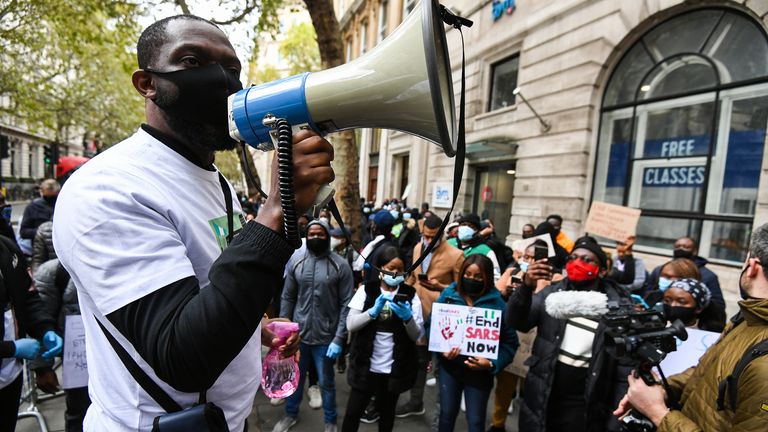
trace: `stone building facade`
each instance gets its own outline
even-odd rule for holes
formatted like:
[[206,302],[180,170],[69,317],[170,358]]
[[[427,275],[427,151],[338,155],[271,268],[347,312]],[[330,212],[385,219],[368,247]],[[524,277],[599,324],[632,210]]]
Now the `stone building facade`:
[[[768,109],[768,0],[501,0],[487,1],[454,0],[443,2],[475,23],[464,31],[467,66],[467,160],[458,209],[492,217],[500,234],[514,241],[524,223],[537,223],[553,212],[565,218],[563,229],[573,238],[581,235],[591,201],[603,201],[643,209],[636,248],[649,268],[670,258],[672,239],[686,234],[700,240],[700,254],[712,261],[734,306],[739,268],[752,227],[768,221],[768,159],[764,150]],[[442,204],[434,194],[451,185],[453,162],[436,146],[400,132],[361,130],[360,193],[374,201],[400,196],[409,184],[409,205],[431,202],[439,214]],[[350,60],[369,51],[406,16],[413,3],[401,0],[335,0]],[[458,32],[448,29],[454,88],[458,102],[461,50]]]

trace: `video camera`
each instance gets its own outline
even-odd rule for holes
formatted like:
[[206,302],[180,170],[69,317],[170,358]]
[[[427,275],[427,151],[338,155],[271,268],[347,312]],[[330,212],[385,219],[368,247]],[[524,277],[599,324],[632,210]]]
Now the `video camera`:
[[[633,373],[636,377],[640,376],[647,385],[658,384],[651,370],[656,366],[661,374],[662,382],[670,398],[670,404],[676,405],[677,403],[659,365],[667,354],[677,349],[677,339],[687,340],[688,335],[684,325],[679,319],[667,326],[667,320],[662,312],[656,309],[640,310],[628,299],[608,301],[608,312],[601,319],[606,324],[605,341],[607,352],[613,357],[630,361],[637,364]],[[656,429],[653,423],[640,413],[631,412],[620,419],[623,430],[633,432],[650,432]]]

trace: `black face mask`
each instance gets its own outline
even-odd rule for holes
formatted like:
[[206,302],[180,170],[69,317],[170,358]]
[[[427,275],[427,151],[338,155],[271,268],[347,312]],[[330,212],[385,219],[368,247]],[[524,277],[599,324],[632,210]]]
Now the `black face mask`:
[[670,306],[664,303],[664,314],[668,321],[672,322],[678,319],[685,324],[690,322],[696,319],[696,309],[687,307],[675,306]]
[[43,197],[43,200],[48,204],[51,206],[54,206],[56,202],[57,198],[57,196],[53,195],[55,196],[47,196]]
[[229,138],[228,127],[227,98],[243,88],[236,73],[225,69],[219,63],[203,67],[167,72],[157,71],[147,68],[146,71],[172,83],[177,88],[176,92],[164,89],[162,85],[157,88],[157,96],[154,101],[171,119],[212,126],[223,135],[220,139],[234,142]]
[[684,258],[692,260],[694,259],[694,255],[692,251],[687,250],[683,249],[674,249],[673,252],[673,256],[675,259],[680,258]]
[[463,293],[471,297],[476,297],[480,295],[484,290],[484,283],[485,282],[467,278],[462,278],[462,285],[461,289]]
[[307,240],[307,249],[313,253],[317,255],[324,253],[329,251],[329,239],[313,238]]

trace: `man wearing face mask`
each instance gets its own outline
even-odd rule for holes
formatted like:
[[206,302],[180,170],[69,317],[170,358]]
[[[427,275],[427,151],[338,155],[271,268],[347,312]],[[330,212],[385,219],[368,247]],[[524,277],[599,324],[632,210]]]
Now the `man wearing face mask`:
[[[683,258],[688,259],[694,262],[698,268],[701,275],[700,281],[704,283],[709,289],[712,295],[712,301],[725,310],[725,302],[717,275],[706,267],[708,260],[697,255],[698,251],[698,247],[696,242],[693,238],[687,237],[681,237],[676,240],[673,247],[673,258]],[[646,294],[655,289],[658,284],[662,266],[659,266],[655,268],[647,279],[645,287],[643,291]]]
[[[680,374],[669,377],[669,384],[680,397],[682,410],[670,410],[665,403],[666,393],[661,385],[648,386],[641,379],[629,376],[629,390],[614,413],[618,416],[624,415],[628,409],[635,409],[649,418],[657,427],[657,432],[703,430],[716,432],[735,431],[765,431],[768,424],[768,355],[768,344],[768,290],[768,225],[763,224],[753,232],[748,254],[739,281],[739,286],[747,298],[739,302],[739,312],[726,327],[719,340],[704,353],[697,365]],[[741,369],[736,365],[746,360]]]
[[19,230],[20,237],[23,239],[31,240],[35,237],[38,227],[45,222],[51,221],[54,213],[54,208],[60,189],[59,183],[55,180],[51,179],[46,179],[40,185],[40,191],[41,197],[33,200],[26,208],[24,212]]
[[463,251],[465,258],[474,254],[481,254],[489,258],[493,262],[494,275],[494,279],[497,280],[501,277],[501,271],[498,259],[494,251],[485,243],[485,239],[479,234],[481,224],[479,216],[475,214],[468,214],[459,218],[458,234],[456,238],[450,238],[447,243]]
[[286,417],[276,424],[273,432],[284,432],[297,423],[299,408],[302,399],[304,383],[309,365],[312,361],[317,370],[324,410],[325,432],[335,431],[337,421],[334,361],[340,355],[347,336],[346,317],[348,310],[346,306],[353,296],[353,282],[351,269],[347,261],[331,251],[329,238],[330,228],[324,220],[314,220],[308,225],[306,245],[307,251],[303,258],[292,264],[285,281],[281,302],[280,316],[299,323],[301,340],[299,366],[301,375],[298,389],[286,401]]
[[[132,84],[145,101],[146,122],[135,134],[98,155],[71,176],[58,198],[54,223],[54,242],[59,258],[76,285],[87,339],[87,356],[99,360],[89,364],[89,391],[92,401],[84,422],[85,431],[150,431],[156,418],[170,411],[191,407],[203,399],[221,408],[230,431],[243,431],[261,380],[261,345],[275,346],[287,358],[298,350],[298,335],[283,343],[261,325],[265,310],[281,284],[282,271],[293,249],[284,236],[276,167],[273,161],[271,190],[255,221],[243,223],[241,208],[231,185],[213,164],[216,150],[233,149],[237,144],[228,135],[227,97],[240,89],[241,64],[225,34],[211,22],[188,14],[161,19],[144,30],[137,44],[138,69],[132,75]],[[314,201],[319,186],[334,179],[330,163],[333,151],[331,144],[308,130],[293,135],[295,207],[298,214],[304,213]],[[142,374],[163,392],[148,392]]]
[[622,365],[606,353],[604,327],[595,320],[585,318],[557,319],[547,314],[544,308],[547,297],[552,293],[562,291],[596,291],[605,293],[610,300],[629,299],[629,293],[605,277],[607,270],[607,256],[592,237],[584,237],[577,240],[566,265],[567,277],[546,287],[533,296],[539,280],[551,278],[552,268],[545,259],[530,264],[523,278],[524,284],[510,295],[507,308],[507,319],[518,331],[525,332],[537,327],[537,334],[528,364],[530,368],[526,378],[524,401],[520,415],[520,430],[531,432],[552,432],[619,431],[621,425],[611,414],[611,405],[620,400],[627,387],[625,377],[632,369],[631,365]]

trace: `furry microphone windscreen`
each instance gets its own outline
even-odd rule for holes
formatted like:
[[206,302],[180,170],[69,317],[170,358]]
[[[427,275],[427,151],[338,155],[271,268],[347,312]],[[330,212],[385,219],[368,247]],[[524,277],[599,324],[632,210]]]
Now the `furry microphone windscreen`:
[[545,304],[545,309],[548,314],[554,318],[559,319],[565,319],[577,317],[598,318],[608,312],[607,304],[608,300],[607,294],[591,291],[560,291],[549,295],[546,299]]

